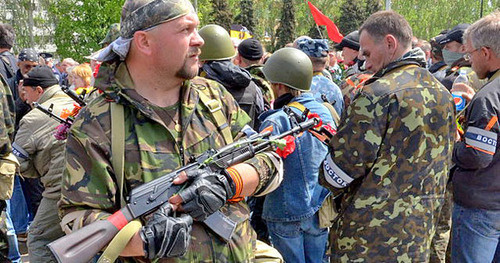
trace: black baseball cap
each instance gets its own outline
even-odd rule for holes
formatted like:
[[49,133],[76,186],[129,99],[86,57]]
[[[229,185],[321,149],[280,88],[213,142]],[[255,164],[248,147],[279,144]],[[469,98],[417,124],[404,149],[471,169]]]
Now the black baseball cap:
[[443,38],[439,39],[441,41],[435,40],[441,45],[454,41],[458,42],[462,44],[463,42],[463,35],[465,31],[470,25],[470,24],[463,23],[458,25],[454,27],[446,33]]
[[356,29],[356,31],[354,31],[345,36],[339,44],[335,45],[335,49],[340,50],[341,50],[345,47],[346,47],[359,51],[360,47],[359,40],[359,33]]

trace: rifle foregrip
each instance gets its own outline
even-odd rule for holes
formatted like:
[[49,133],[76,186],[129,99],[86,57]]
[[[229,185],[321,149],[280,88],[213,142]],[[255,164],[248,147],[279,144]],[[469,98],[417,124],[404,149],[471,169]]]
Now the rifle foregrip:
[[97,221],[58,239],[48,244],[48,246],[56,258],[59,263],[86,263],[92,260],[92,258],[100,252],[114,237],[130,220],[126,218],[120,210],[105,220]]

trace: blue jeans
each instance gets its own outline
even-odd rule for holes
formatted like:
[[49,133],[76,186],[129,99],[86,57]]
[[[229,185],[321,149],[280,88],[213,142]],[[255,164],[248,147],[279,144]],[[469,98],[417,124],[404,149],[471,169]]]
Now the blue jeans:
[[466,208],[454,203],[452,219],[452,262],[470,263],[481,262],[487,263],[492,262],[494,258],[499,259],[500,251],[499,241],[500,239],[500,211]]
[[9,244],[8,259],[12,262],[14,263],[21,262],[21,256],[19,250],[17,238],[13,225],[10,214],[12,206],[11,205],[10,200],[6,200],[6,218],[7,236],[8,246]]
[[14,228],[17,234],[23,233],[27,233],[28,228],[30,220],[30,217],[28,208],[24,193],[21,184],[20,177],[16,175],[14,182],[14,188],[12,197],[10,201],[11,207],[11,214],[10,214]]
[[326,228],[319,228],[319,220],[317,212],[315,215],[301,221],[285,222],[267,222],[268,228],[272,243],[276,249],[280,252],[286,262],[294,263],[297,262],[311,262],[313,263],[322,262],[326,251],[326,247],[328,236],[328,232]]

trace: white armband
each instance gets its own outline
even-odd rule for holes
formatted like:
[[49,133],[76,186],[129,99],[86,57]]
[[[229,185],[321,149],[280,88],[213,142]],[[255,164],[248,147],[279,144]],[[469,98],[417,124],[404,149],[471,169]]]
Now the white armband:
[[331,157],[331,154],[328,154],[328,155],[323,163],[323,169],[325,180],[331,185],[336,188],[343,189],[341,188],[345,188],[355,179],[348,175],[341,169],[335,164]]
[[465,142],[466,144],[487,152],[495,155],[496,150],[497,140],[497,133],[496,133],[475,127],[469,126],[465,134]]

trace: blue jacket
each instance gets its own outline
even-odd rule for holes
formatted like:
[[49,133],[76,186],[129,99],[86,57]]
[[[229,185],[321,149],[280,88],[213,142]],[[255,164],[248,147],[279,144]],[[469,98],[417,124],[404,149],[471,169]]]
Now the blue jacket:
[[[299,138],[295,139],[296,148],[294,152],[284,159],[284,178],[282,183],[277,189],[266,196],[264,205],[262,218],[268,221],[281,222],[299,221],[313,216],[319,209],[323,201],[329,194],[328,190],[319,185],[318,176],[321,163],[325,158],[328,152],[328,148],[312,135],[308,132],[304,132]],[[271,125],[273,126],[273,133],[276,134],[292,129],[288,115],[281,109],[267,111],[259,117],[262,122],[260,130]],[[291,100],[297,101],[307,108],[313,113],[318,113],[324,123],[333,123],[331,115],[326,107],[316,101],[311,93],[304,93],[300,96]],[[292,107],[292,110],[301,113],[298,109]]]
[[323,101],[321,97],[322,93],[326,96],[328,100],[334,107],[338,115],[340,116],[344,107],[344,102],[342,93],[339,87],[332,81],[322,75],[314,75],[312,79],[311,88],[310,92],[314,95],[314,97],[318,102],[322,103]]

